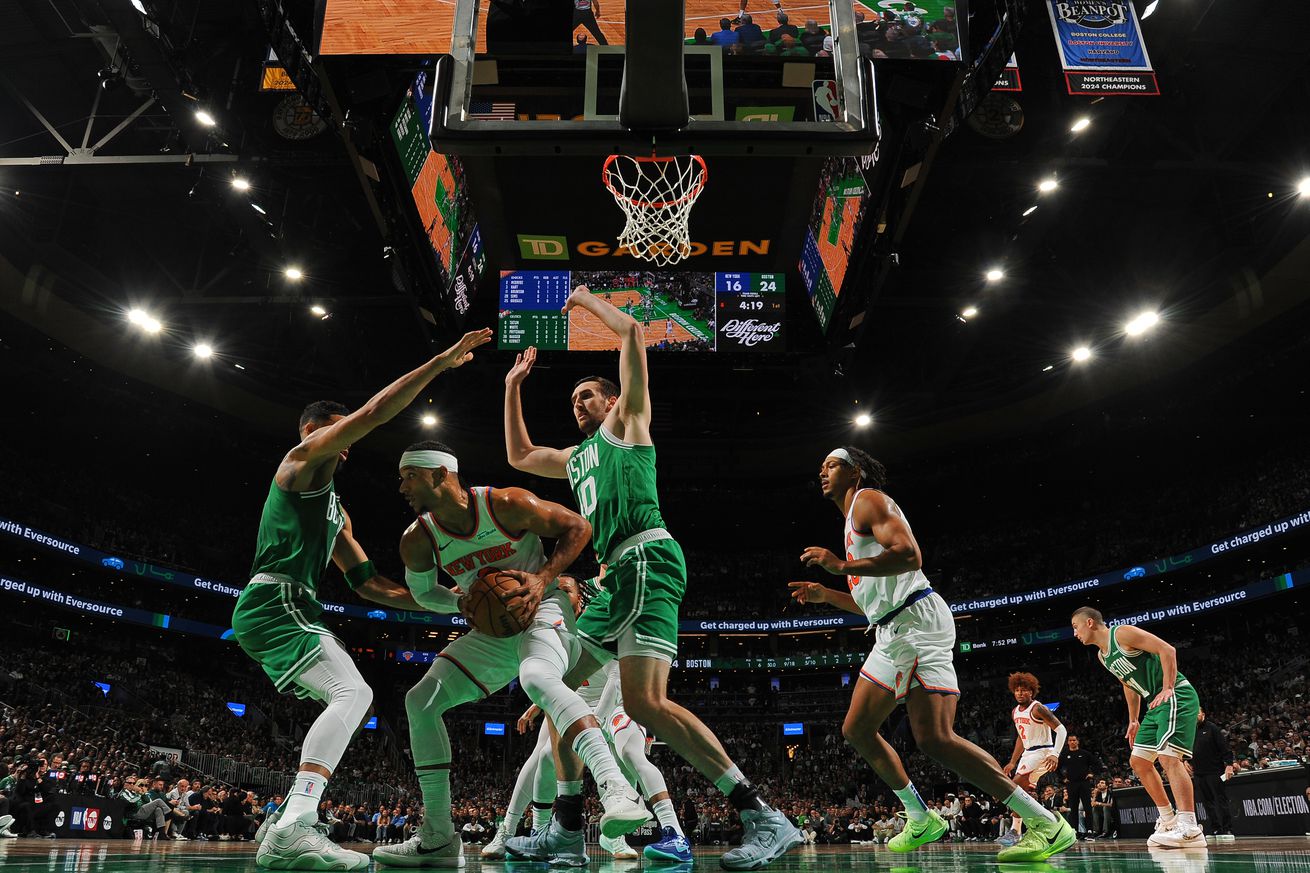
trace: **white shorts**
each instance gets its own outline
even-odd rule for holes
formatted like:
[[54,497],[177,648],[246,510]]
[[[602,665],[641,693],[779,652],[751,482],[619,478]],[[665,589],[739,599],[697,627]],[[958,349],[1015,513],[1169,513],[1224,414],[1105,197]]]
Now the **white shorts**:
[[542,599],[532,624],[522,632],[511,637],[497,638],[473,630],[450,643],[437,657],[451,662],[477,687],[484,698],[505,687],[518,677],[520,663],[529,657],[541,658],[558,665],[561,678],[566,674],[577,657],[580,647],[574,626],[574,612],[567,595],[557,590]]
[[912,687],[918,686],[929,692],[959,695],[959,689],[953,659],[956,637],[953,616],[943,599],[934,592],[907,607],[889,624],[875,628],[876,643],[860,671],[861,677],[895,694],[898,699],[903,698]]
[[1016,777],[1031,773],[1039,768],[1047,758],[1055,754],[1054,746],[1047,746],[1038,748],[1028,749],[1024,751],[1016,768],[1015,773]]
[[620,702],[605,721],[602,730],[611,744],[616,744],[621,731],[630,731],[639,734],[644,740],[647,736],[646,729],[640,724],[634,721],[626,712]]

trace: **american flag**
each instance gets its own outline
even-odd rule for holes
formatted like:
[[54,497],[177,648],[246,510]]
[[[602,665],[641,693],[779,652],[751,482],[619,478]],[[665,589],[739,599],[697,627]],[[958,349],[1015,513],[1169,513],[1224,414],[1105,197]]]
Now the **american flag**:
[[514,102],[496,102],[484,100],[474,100],[469,103],[469,120],[516,120],[516,108]]

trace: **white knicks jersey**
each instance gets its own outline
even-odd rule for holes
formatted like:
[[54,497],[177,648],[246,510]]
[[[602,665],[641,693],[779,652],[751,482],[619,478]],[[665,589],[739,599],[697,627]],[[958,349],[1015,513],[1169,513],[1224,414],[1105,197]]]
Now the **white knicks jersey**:
[[[851,575],[847,577],[850,594],[872,624],[905,603],[908,597],[916,592],[930,587],[929,581],[920,569],[892,576],[861,576]],[[856,493],[846,518],[844,539],[847,561],[875,557],[886,551],[870,532],[861,533],[854,528],[853,511],[860,494],[869,489],[862,489]],[[884,495],[891,504],[892,510],[908,524],[908,520],[897,504]]]
[[[546,563],[540,537],[525,530],[516,537],[499,524],[491,507],[492,487],[474,487],[469,489],[471,507],[474,517],[474,530],[466,537],[445,529],[430,511],[419,516],[420,527],[428,536],[433,546],[435,560],[463,591],[467,592],[482,570],[491,567],[535,573]],[[430,591],[410,590],[416,601],[423,605]],[[553,580],[547,590],[556,588]],[[433,586],[439,585],[434,575]]]
[[1034,699],[1028,706],[1023,708],[1016,706],[1013,711],[1013,719],[1019,736],[1025,750],[1037,748],[1053,747],[1054,743],[1052,730],[1049,726],[1033,718],[1032,712],[1037,703]]

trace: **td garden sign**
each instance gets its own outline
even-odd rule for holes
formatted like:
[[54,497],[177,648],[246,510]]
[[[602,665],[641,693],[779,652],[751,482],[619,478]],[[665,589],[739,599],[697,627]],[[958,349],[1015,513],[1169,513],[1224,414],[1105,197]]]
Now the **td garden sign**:
[[[631,251],[626,247],[601,241],[583,241],[571,247],[565,236],[517,234],[520,257],[526,260],[568,260],[573,256],[600,258],[631,256]],[[694,241],[690,243],[689,259],[701,256],[733,258],[769,255],[772,241],[768,239],[756,240],[720,240],[705,242]]]

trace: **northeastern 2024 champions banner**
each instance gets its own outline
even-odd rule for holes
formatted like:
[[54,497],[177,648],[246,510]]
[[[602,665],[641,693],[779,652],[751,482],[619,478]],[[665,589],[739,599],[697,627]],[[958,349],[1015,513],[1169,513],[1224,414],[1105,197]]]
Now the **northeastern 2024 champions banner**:
[[1048,7],[1069,94],[1077,95],[1108,95],[1113,94],[1160,95],[1158,84],[1148,56],[1138,20],[1131,2],[1084,2],[1048,0]]

